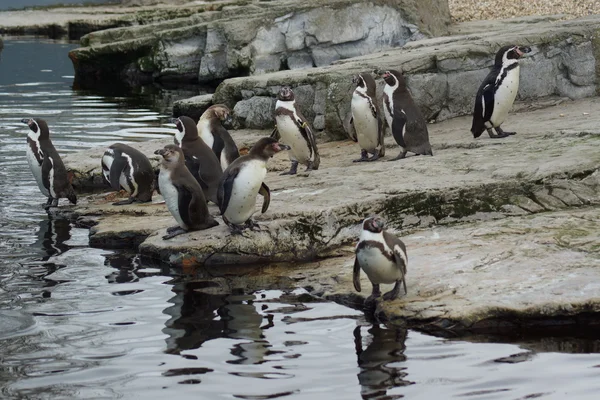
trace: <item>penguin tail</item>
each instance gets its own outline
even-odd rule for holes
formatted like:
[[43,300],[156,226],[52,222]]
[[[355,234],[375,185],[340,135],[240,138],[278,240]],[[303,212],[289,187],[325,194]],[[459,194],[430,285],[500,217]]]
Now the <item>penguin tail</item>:
[[474,120],[472,125],[471,132],[472,133],[474,138],[476,138],[480,137],[483,132],[484,132],[485,128],[484,124],[482,122]]

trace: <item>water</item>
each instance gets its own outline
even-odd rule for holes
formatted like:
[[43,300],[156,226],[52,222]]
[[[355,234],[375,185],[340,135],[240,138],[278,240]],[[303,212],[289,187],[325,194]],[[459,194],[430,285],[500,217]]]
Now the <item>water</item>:
[[181,399],[391,399],[403,397],[409,399],[597,399],[600,392],[600,342],[597,335],[573,332],[563,337],[472,337],[469,341],[445,339],[367,322],[361,313],[334,303],[316,301],[285,276],[267,280],[251,269],[185,271],[201,279],[193,282],[183,271],[141,264],[135,255],[88,248],[88,230],[76,228],[66,219],[46,214],[41,207],[44,202],[27,167],[24,156],[26,128],[19,119],[33,115],[47,118],[57,147],[64,153],[118,140],[128,142],[166,135],[169,129],[163,122],[166,115],[154,109],[145,97],[111,97],[71,91],[72,69],[65,53],[74,45],[7,40],[0,64],[0,399],[162,399],[171,397]]
[[102,4],[117,3],[119,0],[0,0],[0,10],[17,10],[22,9],[28,7],[40,7],[60,5],[71,5]]

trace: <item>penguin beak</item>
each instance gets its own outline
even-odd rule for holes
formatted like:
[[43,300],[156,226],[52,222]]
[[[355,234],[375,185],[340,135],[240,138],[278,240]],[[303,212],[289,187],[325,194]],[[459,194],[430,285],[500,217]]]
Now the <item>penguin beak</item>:
[[519,57],[523,56],[523,54],[531,52],[531,48],[527,46],[518,46],[516,49],[517,53],[519,56]]
[[29,124],[31,120],[32,119],[26,118],[25,118],[20,121],[23,123],[29,125]]
[[227,115],[223,122],[224,125],[231,126],[231,125],[233,122],[233,117],[229,114],[227,114]]
[[291,150],[291,147],[287,145],[279,143],[275,143],[273,147],[277,152],[287,150]]
[[161,149],[154,151],[154,154],[163,156],[165,153],[165,149]]
[[373,225],[380,231],[382,231],[384,228],[384,221],[380,218],[374,218],[373,221]]
[[177,124],[177,122],[180,120],[177,118],[169,118],[167,121],[168,123]]

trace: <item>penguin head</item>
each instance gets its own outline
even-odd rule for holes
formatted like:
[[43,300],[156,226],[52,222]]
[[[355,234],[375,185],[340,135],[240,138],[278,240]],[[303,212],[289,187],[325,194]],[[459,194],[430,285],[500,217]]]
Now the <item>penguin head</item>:
[[401,72],[394,70],[386,70],[382,72],[382,77],[386,83],[386,84],[390,86],[395,90],[399,88],[404,89],[406,88],[406,84],[405,79]]
[[295,99],[294,93],[290,87],[284,86],[279,90],[278,94],[277,99],[281,101],[294,101]]
[[500,48],[496,54],[495,61],[495,66],[500,67],[503,65],[509,65],[515,63],[526,53],[531,52],[531,48],[526,46],[512,45],[507,45]]
[[174,139],[176,144],[180,145],[184,139],[189,140],[193,140],[197,138],[198,134],[196,125],[193,120],[189,117],[185,116],[181,116],[178,118],[174,118],[169,120],[170,123],[174,123],[178,131],[175,135]]
[[277,153],[284,150],[290,150],[291,147],[278,142],[276,139],[269,137],[264,137],[259,140],[250,150],[249,154],[260,158],[267,159],[273,157]]
[[179,162],[183,157],[183,152],[178,146],[170,144],[172,145],[167,145],[162,149],[157,150],[153,153],[163,157],[163,163],[168,164],[175,164]]
[[231,115],[232,113],[230,109],[226,105],[222,104],[217,104],[211,106],[204,112],[200,118],[202,120],[217,118],[223,124],[231,123],[232,119]]
[[364,230],[375,233],[381,233],[385,227],[385,223],[383,219],[381,217],[377,216],[373,216],[373,217],[366,218],[363,222],[363,230]]
[[27,136],[34,140],[40,140],[49,139],[49,131],[48,126],[45,120],[38,118],[26,118],[21,120],[21,122],[27,124],[30,129],[30,131]]

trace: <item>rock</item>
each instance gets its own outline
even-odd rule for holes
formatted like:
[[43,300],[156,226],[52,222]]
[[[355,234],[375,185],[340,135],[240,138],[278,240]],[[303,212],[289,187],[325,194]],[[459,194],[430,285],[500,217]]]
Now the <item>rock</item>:
[[[327,67],[282,71],[253,77],[226,79],[215,91],[215,100],[233,107],[241,98],[241,90],[253,90],[258,87],[269,89],[289,84],[292,88],[309,85],[315,89],[313,109],[318,104],[315,116],[325,120],[323,125],[328,139],[334,140],[346,137],[346,130],[342,124],[349,112],[352,89],[351,79],[356,73],[381,69],[401,69],[407,76],[408,85],[418,105],[427,119],[440,121],[457,116],[472,113],[475,92],[488,72],[497,50],[503,45],[522,42],[524,36],[534,51],[521,60],[521,82],[517,99],[530,101],[551,95],[556,95],[576,99],[593,96],[596,92],[596,58],[600,44],[596,38],[600,25],[600,17],[596,16],[568,21],[553,21],[541,20],[534,24],[522,22],[511,22],[511,30],[505,30],[507,21],[486,21],[485,27],[480,26],[481,31],[465,36],[441,37],[408,42],[400,49],[390,49],[379,53],[340,60]],[[334,59],[335,55],[326,47],[317,52],[319,57]]]
[[178,117],[182,115],[185,115],[190,117],[197,121],[200,117],[212,104],[212,94],[205,94],[182,100],[175,101],[173,105],[173,116]]
[[275,99],[263,96],[255,96],[245,100],[239,101],[233,109],[234,122],[235,126],[244,126],[251,129],[260,128],[273,125],[274,118],[273,113],[274,113]]
[[[367,215],[379,212],[392,227],[405,232],[428,227],[477,221],[484,222],[512,217],[600,204],[600,173],[597,162],[600,158],[596,129],[600,112],[600,99],[561,103],[560,110],[565,116],[560,118],[554,109],[529,111],[510,116],[507,124],[518,121],[518,135],[500,141],[484,138],[474,141],[468,131],[470,118],[462,117],[429,126],[435,157],[409,157],[399,162],[353,163],[360,150],[354,142],[320,143],[322,166],[307,177],[279,176],[290,165],[286,154],[279,154],[270,160],[266,183],[271,189],[271,205],[265,214],[255,213],[255,219],[264,229],[237,237],[231,237],[223,224],[213,229],[186,234],[169,241],[162,241],[163,228],[174,223],[165,206],[158,204],[117,207],[107,204],[109,200],[100,195],[87,200],[83,197],[74,210],[80,216],[100,216],[91,232],[90,243],[96,247],[136,246],[144,257],[177,265],[205,264],[210,265],[263,263],[282,261],[307,261],[330,254],[356,238],[361,220]],[[64,156],[65,165],[75,171],[75,187],[79,190],[90,182],[101,181],[98,160],[104,148]],[[240,147],[248,147],[271,131],[241,131],[230,131]],[[135,144],[156,163],[158,159],[150,153],[169,141],[165,140]],[[271,101],[271,97],[255,96],[243,101]],[[594,116],[581,121],[582,109]],[[247,107],[248,114],[233,112],[246,118],[254,107]],[[397,151],[389,141],[390,157]],[[400,170],[403,178],[390,180],[390,176],[397,176]],[[210,213],[219,214],[211,204]]]
[[208,81],[247,74],[259,74],[304,66],[325,66],[334,61],[401,46],[409,41],[446,33],[450,18],[447,0],[430,0],[426,2],[411,0],[384,2],[333,0],[324,5],[321,1],[307,0],[296,2],[275,0],[267,2],[229,2],[235,6],[218,8],[208,3],[189,5],[186,18],[165,18],[155,23],[145,23],[139,26],[97,32],[82,38],[82,47],[71,52],[78,84],[84,88],[95,79],[118,79],[130,84],[168,79]]

